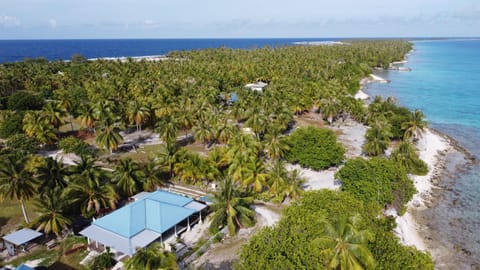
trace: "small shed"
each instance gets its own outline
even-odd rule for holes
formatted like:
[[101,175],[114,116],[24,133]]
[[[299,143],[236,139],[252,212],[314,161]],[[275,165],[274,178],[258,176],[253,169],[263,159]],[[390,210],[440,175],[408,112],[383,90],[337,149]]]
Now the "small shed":
[[4,236],[3,239],[9,255],[13,256],[15,255],[16,247],[18,247],[24,245],[29,242],[43,235],[43,234],[37,231],[28,228],[24,228],[22,229],[14,232]]

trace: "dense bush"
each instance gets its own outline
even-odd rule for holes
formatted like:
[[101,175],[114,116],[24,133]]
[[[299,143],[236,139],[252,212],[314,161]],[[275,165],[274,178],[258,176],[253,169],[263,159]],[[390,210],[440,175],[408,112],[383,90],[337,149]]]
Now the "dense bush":
[[426,175],[428,172],[428,165],[424,161],[420,159],[413,145],[407,141],[404,141],[399,144],[391,154],[391,159],[406,170],[409,173],[419,175]]
[[408,177],[405,170],[394,162],[390,160],[381,158],[375,158],[368,160],[361,158],[356,158],[346,162],[345,166],[334,175],[342,181],[342,190],[349,192],[362,201],[368,203],[374,203],[382,207],[388,204],[393,204],[397,211],[402,212],[404,206],[412,197],[415,192],[415,188],[412,181]]
[[379,209],[373,205],[368,206],[348,193],[323,190],[304,193],[304,197],[287,208],[282,218],[276,226],[265,228],[251,238],[248,244],[242,248],[239,264],[234,268],[243,270],[256,269],[327,269],[323,255],[313,248],[311,244],[313,240],[322,235],[323,221],[331,222],[343,215],[351,216],[358,214],[362,221],[358,229],[368,229],[374,234],[374,238],[367,246],[374,256],[376,263],[376,269],[433,269],[433,264],[430,256],[411,247],[402,246],[392,232],[392,219],[378,218],[381,214]]
[[82,140],[78,139],[74,137],[67,137],[65,138],[60,140],[59,143],[59,148],[63,150],[66,153],[73,153],[80,156],[85,155],[92,155],[93,153],[92,149],[91,149],[89,144]]
[[22,151],[32,153],[37,151],[40,147],[40,142],[34,138],[28,136],[24,134],[17,134],[10,136],[7,140],[6,145],[13,150],[18,151]]
[[22,126],[23,128],[23,114],[21,113],[16,113],[6,117],[7,118],[0,122],[0,137],[3,138],[7,138],[11,136],[16,134],[23,133]]
[[337,138],[332,130],[310,127],[300,128],[294,131],[291,135],[286,138],[286,143],[288,144],[289,148],[285,156],[288,161],[294,163],[298,163],[302,166],[311,168],[317,170],[326,169],[326,168],[340,164],[344,159],[345,149],[341,144],[337,142]]
[[39,110],[42,108],[43,104],[43,100],[40,96],[31,94],[27,92],[24,91],[15,93],[9,97],[7,102],[7,106],[9,110],[18,110],[22,111],[29,110]]

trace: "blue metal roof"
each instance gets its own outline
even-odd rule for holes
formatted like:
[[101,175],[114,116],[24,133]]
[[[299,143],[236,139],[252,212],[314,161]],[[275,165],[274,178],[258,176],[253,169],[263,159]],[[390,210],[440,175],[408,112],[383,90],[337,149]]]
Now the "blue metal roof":
[[146,229],[154,231],[158,233],[162,233],[168,230],[197,211],[194,209],[183,207],[193,201],[193,199],[165,191],[159,190],[137,201],[127,205],[93,222],[92,224],[127,238],[130,238]]

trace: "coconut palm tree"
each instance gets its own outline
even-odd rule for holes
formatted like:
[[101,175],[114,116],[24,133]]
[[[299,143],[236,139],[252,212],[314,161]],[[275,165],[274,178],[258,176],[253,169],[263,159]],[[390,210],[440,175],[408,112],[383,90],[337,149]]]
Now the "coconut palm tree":
[[28,136],[33,137],[43,144],[49,144],[54,143],[58,139],[53,126],[52,126],[41,112],[32,111],[25,114],[23,121],[23,129]]
[[5,156],[0,162],[0,197],[3,198],[15,199],[19,200],[24,218],[26,223],[30,223],[30,221],[25,206],[25,200],[31,199],[36,193],[36,184],[34,178],[26,168],[28,158],[22,155],[16,154]]
[[107,172],[100,166],[95,164],[96,160],[92,157],[88,156],[81,156],[80,161],[76,162],[74,166],[69,167],[69,172],[70,176],[69,176],[74,183],[82,185],[85,183],[89,183],[89,185],[100,185],[108,181]]
[[42,109],[42,113],[49,124],[53,125],[54,129],[59,127],[64,123],[64,119],[63,119],[66,115],[66,111],[56,102],[49,102],[44,105]]
[[408,141],[402,141],[392,153],[391,156],[392,160],[407,170],[407,172],[419,175],[424,175],[428,172],[428,168],[427,164],[420,159],[417,154],[413,145]]
[[71,98],[66,90],[58,90],[55,92],[58,103],[58,104],[68,115],[71,128],[71,131],[75,130],[74,129],[73,124],[72,111],[73,103]]
[[168,185],[167,184],[165,180],[161,178],[161,171],[158,164],[154,159],[150,158],[144,165],[142,169],[144,175],[143,186],[143,190],[146,191],[150,191],[148,192],[154,191],[160,187]]
[[251,157],[246,165],[245,170],[244,178],[242,181],[243,186],[252,188],[256,192],[262,192],[263,188],[267,185],[267,179],[268,175],[265,171],[265,167],[260,159],[256,157]]
[[365,137],[366,137],[366,141],[362,148],[364,152],[368,155],[373,156],[377,156],[383,154],[386,149],[390,146],[390,135],[391,137],[390,129],[390,125],[386,122],[376,122],[372,127],[367,130]]
[[285,184],[284,193],[285,196],[294,200],[298,198],[304,193],[304,189],[303,184],[304,186],[305,181],[300,175],[299,171],[295,169],[295,170],[290,171],[288,176],[287,181]]
[[265,135],[264,145],[264,149],[267,156],[272,159],[278,159],[282,157],[289,148],[287,144],[281,139],[281,134],[279,130],[278,129],[274,129]]
[[160,118],[160,119],[157,123],[156,128],[156,132],[158,132],[163,142],[167,142],[172,143],[176,142],[178,131],[180,127],[180,123],[177,120],[175,116],[171,115],[167,115]]
[[195,183],[204,179],[208,177],[208,166],[206,160],[196,153],[187,153],[185,157],[181,160],[175,164],[174,169],[176,174],[182,181],[188,182]]
[[401,128],[405,130],[404,137],[406,139],[413,139],[414,142],[418,140],[423,134],[425,130],[427,127],[427,122],[424,120],[425,116],[422,111],[421,111],[417,109],[413,112],[412,112],[408,121],[403,123]]
[[115,266],[115,261],[113,257],[114,254],[110,251],[110,247],[107,246],[105,252],[104,252],[97,256],[90,262],[89,266],[91,270],[108,270]]
[[129,197],[137,193],[142,185],[143,179],[144,177],[142,172],[138,163],[129,158],[124,159],[120,160],[116,166],[114,173],[114,181],[119,189],[126,195]]
[[96,140],[96,144],[100,146],[102,148],[110,150],[111,155],[116,149],[117,151],[118,147],[123,140],[123,138],[118,131],[119,125],[109,118],[107,118],[103,123],[101,128],[97,135]]
[[373,234],[367,230],[358,230],[359,221],[358,217],[347,218],[343,217],[340,217],[333,223],[326,222],[322,235],[313,241],[313,245],[320,249],[320,254],[324,256],[327,261],[326,266],[330,269],[350,270],[351,269],[373,269],[375,265],[375,260],[367,245],[373,238]]
[[151,270],[163,269],[168,270],[174,270],[178,269],[175,256],[173,253],[165,252],[161,246],[160,243],[156,242],[145,248],[142,248],[137,251],[134,256],[129,259],[125,262],[124,267],[127,270],[134,270],[138,269]]
[[85,104],[84,105],[80,107],[80,113],[79,118],[81,122],[81,124],[90,130],[91,133],[92,129],[95,133],[94,125],[95,126],[96,117],[95,112],[95,108],[92,106]]
[[53,233],[57,236],[61,235],[62,230],[67,228],[72,222],[70,218],[66,215],[65,211],[72,201],[69,197],[64,196],[61,188],[48,189],[50,190],[45,191],[44,196],[38,198],[34,203],[39,216],[35,221],[36,226],[37,230],[42,231],[47,234]]
[[69,185],[67,192],[67,196],[74,198],[78,198],[80,204],[80,208],[83,216],[90,217],[95,209],[95,214],[99,212],[101,208],[109,208],[116,209],[116,203],[119,197],[113,186],[109,183],[101,184],[99,185],[95,182],[88,181],[82,184],[76,183]]
[[210,227],[210,231],[215,231],[222,226],[227,226],[231,236],[235,235],[238,229],[247,226],[252,226],[255,221],[255,212],[250,207],[253,202],[253,198],[241,191],[229,177],[225,177],[220,183],[220,187],[218,192],[214,194],[211,208],[214,213]]
[[143,101],[139,100],[133,100],[128,103],[127,110],[127,116],[128,120],[130,123],[134,123],[136,126],[137,132],[142,130],[142,124],[146,122],[148,119],[150,115],[149,108],[145,105]]
[[50,157],[44,159],[44,161],[40,166],[36,168],[35,177],[39,184],[39,191],[42,196],[46,191],[59,187],[57,188],[64,189],[67,185],[66,177],[67,173],[67,168],[64,166],[62,161],[58,161]]

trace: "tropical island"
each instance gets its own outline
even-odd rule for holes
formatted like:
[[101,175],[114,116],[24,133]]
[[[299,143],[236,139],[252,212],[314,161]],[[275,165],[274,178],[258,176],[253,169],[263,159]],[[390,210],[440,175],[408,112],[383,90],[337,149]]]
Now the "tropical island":
[[[447,140],[428,129],[423,114],[397,105],[393,99],[374,98],[367,103],[356,95],[374,68],[388,69],[392,62],[401,61],[412,48],[408,41],[353,41],[325,46],[300,45],[246,50],[225,48],[171,52],[159,61],[132,59],[90,61],[77,54],[69,61],[28,60],[0,65],[1,124],[0,133],[2,144],[0,160],[1,234],[4,239],[17,230],[31,229],[44,235],[16,246],[6,240],[16,253],[2,256],[0,264],[16,266],[29,261],[54,269],[273,269],[434,269],[432,257],[419,242],[417,232],[403,223],[411,220],[408,210],[413,203],[418,207],[429,190],[431,177],[439,160],[437,153],[451,148]],[[93,239],[105,232],[120,232],[121,223],[127,224],[122,239],[131,240],[142,232],[156,232],[142,238],[146,244],[131,245],[125,251],[105,240]],[[163,210],[158,218],[147,209],[154,200]],[[178,218],[166,228],[162,221]],[[136,213],[145,213],[143,225]]]

